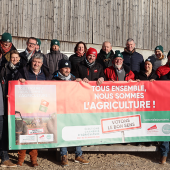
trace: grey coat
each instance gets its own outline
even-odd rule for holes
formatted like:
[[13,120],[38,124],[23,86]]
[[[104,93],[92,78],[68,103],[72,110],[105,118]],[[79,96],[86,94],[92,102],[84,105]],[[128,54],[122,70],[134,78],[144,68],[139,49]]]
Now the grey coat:
[[63,59],[68,60],[68,57],[62,53],[59,52],[61,51],[51,51],[51,52],[45,55],[47,61],[47,65],[49,69],[49,73],[52,74],[56,71],[57,71],[59,67],[58,68],[59,62],[62,58]]

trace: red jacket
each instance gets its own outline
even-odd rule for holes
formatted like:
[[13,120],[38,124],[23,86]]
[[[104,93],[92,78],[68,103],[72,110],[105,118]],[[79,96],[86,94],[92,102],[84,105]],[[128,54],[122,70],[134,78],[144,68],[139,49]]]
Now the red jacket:
[[[106,80],[110,80],[119,81],[118,78],[118,76],[117,76],[115,68],[112,66],[109,67],[104,70],[104,71],[106,78]],[[135,80],[135,75],[134,74],[127,65],[123,64],[123,67],[125,71],[125,79],[123,80],[127,81],[131,79],[131,80]]]
[[170,68],[169,64],[165,64],[167,65],[161,66],[156,70],[156,73],[159,77],[160,79],[160,77],[166,75],[169,71],[170,73]]

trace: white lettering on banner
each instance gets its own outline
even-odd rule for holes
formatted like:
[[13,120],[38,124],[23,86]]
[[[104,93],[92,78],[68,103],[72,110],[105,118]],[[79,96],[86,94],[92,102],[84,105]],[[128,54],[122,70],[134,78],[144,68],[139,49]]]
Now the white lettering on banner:
[[116,102],[96,102],[98,103],[93,102],[89,103],[91,102],[84,102],[84,110],[101,109],[120,109],[135,108],[151,108],[150,103],[152,102],[148,101],[118,101],[120,102],[114,101]]
[[111,118],[101,119],[101,121],[102,133],[106,133],[118,131],[123,131],[131,129],[141,128],[141,119],[140,115],[130,115],[132,116],[127,116]]

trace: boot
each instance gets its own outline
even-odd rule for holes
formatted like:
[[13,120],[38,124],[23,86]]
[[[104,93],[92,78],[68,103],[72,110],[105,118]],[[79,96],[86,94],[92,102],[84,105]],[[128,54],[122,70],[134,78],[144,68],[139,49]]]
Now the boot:
[[61,165],[64,166],[68,166],[68,160],[67,155],[63,155],[61,159],[63,159],[61,161]]
[[159,164],[166,164],[166,161],[167,157],[166,156],[162,156],[160,160]]
[[38,150],[37,149],[33,149],[29,151],[30,158],[32,166],[34,167],[38,166],[37,162]]
[[22,166],[23,163],[25,158],[26,152],[26,150],[19,150],[18,153],[18,159],[17,166]]

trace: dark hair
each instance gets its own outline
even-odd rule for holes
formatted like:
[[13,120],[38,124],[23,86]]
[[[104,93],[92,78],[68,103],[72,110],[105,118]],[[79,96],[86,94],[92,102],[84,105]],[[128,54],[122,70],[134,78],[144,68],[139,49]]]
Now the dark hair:
[[31,38],[32,39],[36,41],[36,45],[37,43],[37,39],[34,37],[30,37],[29,39],[28,37],[27,44]]
[[19,53],[17,50],[12,50],[10,53],[10,57],[11,59],[11,55],[14,54],[18,54],[18,55],[20,58]]
[[83,44],[84,45],[84,49],[85,53],[87,52],[87,48],[85,43],[81,41],[77,43],[74,49],[75,54],[77,50],[79,44]]

